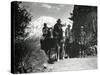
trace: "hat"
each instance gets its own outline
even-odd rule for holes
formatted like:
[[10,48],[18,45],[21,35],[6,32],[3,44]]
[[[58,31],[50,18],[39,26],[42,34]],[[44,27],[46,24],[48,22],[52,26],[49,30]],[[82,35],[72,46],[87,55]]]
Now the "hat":
[[47,26],[47,23],[44,23],[44,26]]
[[61,19],[58,19],[57,22],[61,22]]

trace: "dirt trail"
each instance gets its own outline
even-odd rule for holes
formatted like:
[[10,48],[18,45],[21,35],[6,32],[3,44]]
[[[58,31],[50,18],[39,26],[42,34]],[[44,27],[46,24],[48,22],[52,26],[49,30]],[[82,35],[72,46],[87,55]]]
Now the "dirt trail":
[[97,58],[95,57],[90,57],[88,58],[74,58],[61,60],[58,62],[53,63],[55,64],[48,64],[47,66],[49,71],[52,72],[54,72],[57,71],[55,72],[60,71],[65,71],[78,70],[84,70],[93,69],[97,69]]

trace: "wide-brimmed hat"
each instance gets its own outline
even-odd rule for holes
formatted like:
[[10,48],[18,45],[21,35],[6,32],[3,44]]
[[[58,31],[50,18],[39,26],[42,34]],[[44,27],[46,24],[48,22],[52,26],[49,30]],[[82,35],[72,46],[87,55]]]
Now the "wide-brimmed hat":
[[47,26],[47,23],[44,23],[44,26]]
[[58,19],[57,22],[61,22],[61,19]]

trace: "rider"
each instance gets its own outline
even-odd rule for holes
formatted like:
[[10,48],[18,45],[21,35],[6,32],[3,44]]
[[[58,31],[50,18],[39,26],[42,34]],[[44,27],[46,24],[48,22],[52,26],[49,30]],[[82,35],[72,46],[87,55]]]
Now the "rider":
[[63,37],[61,36],[63,36],[62,29],[63,24],[62,26],[61,21],[62,20],[58,19],[56,24],[54,26],[54,37],[56,37],[56,39],[60,42]]
[[56,24],[54,26],[54,38],[56,38],[57,44],[58,47],[60,51],[57,53],[60,54],[60,57],[59,56],[58,54],[57,60],[59,61],[59,58],[62,58],[61,55],[62,57],[62,50],[63,46],[62,48],[62,42],[61,42],[63,38],[63,32],[62,28],[63,24],[62,26],[61,21],[62,20],[58,19]]
[[69,54],[70,46],[70,41],[71,31],[70,26],[71,28],[70,24],[66,25],[68,26],[65,30],[65,53],[67,57],[68,55],[66,54]]
[[43,36],[45,39],[48,35],[48,31],[50,29],[48,28],[46,23],[44,23],[44,26],[42,30],[43,34]]
[[71,31],[70,27],[71,27],[69,23],[68,28],[66,28],[65,33],[66,41],[69,42]]
[[45,50],[45,40],[48,35],[48,29],[50,28],[48,28],[46,23],[44,23],[44,27],[42,29],[43,35],[41,36],[43,36],[40,40],[41,45],[41,49]]

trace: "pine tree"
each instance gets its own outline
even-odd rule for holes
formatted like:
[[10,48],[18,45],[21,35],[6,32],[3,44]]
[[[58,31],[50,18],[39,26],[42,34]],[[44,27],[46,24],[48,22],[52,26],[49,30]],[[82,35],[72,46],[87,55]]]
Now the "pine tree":
[[27,37],[28,33],[25,33],[25,29],[28,28],[28,25],[32,18],[31,14],[24,8],[20,6],[22,2],[19,2],[15,1],[13,2],[12,3],[12,8],[13,16],[12,14],[13,19],[12,19],[14,23],[13,24],[15,28],[14,32],[15,36],[15,39],[22,39],[20,38],[25,39],[23,38]]

